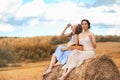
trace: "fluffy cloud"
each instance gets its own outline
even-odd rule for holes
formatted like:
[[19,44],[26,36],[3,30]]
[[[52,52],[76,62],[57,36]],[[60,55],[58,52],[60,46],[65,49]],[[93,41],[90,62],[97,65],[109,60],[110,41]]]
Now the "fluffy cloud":
[[46,10],[45,18],[49,20],[49,19],[52,20],[61,20],[59,19],[64,20],[71,20],[75,18],[76,17],[78,16],[75,16],[79,14],[77,14],[78,8],[75,4],[74,4],[70,2],[65,2],[63,3],[59,3],[51,5],[49,5],[49,7],[47,11]]
[[[117,10],[120,10],[120,6],[115,4],[110,7],[108,6],[104,6],[96,7],[88,8],[80,6],[81,5],[77,6],[76,4],[68,2],[64,2],[66,3],[61,3],[55,4],[49,7],[47,11],[46,10],[45,18],[51,20],[70,20],[74,22],[75,21],[77,22],[84,18],[86,18],[90,20],[93,24],[99,24],[103,23],[107,25],[116,25],[114,24],[120,25],[120,23],[118,23],[119,20],[115,18],[120,17],[120,15],[117,14],[120,14],[120,11]],[[111,13],[113,12],[109,12],[110,10],[114,10],[116,12]]]
[[[22,26],[29,27],[31,28],[25,28],[24,32],[25,31],[28,29],[31,31],[30,29],[33,29],[38,30],[38,28],[42,30],[41,32],[41,34],[43,30],[41,29],[47,30],[47,27],[52,30],[48,33],[52,34],[53,30],[52,28],[54,28],[57,30],[58,26],[59,27],[58,31],[59,30],[63,28],[59,26],[63,26],[67,23],[80,23],[81,20],[85,18],[86,19],[90,20],[91,24],[96,25],[94,24],[99,24],[110,25],[109,29],[108,29],[110,32],[104,31],[105,32],[108,34],[111,32],[112,34],[116,34],[120,35],[120,34],[117,29],[120,29],[120,22],[119,24],[120,18],[120,5],[118,5],[120,2],[120,0],[111,0],[113,1],[107,0],[103,0],[99,2],[99,0],[96,0],[95,4],[91,5],[90,7],[86,7],[86,4],[83,2],[79,2],[79,4],[73,2],[69,0],[63,1],[59,0],[58,2],[54,3],[45,3],[44,0],[32,0],[31,2],[24,4],[22,4],[22,0],[0,0],[0,22],[0,31],[13,31],[15,30],[13,26],[18,26],[16,25]],[[97,27],[98,28],[94,28],[93,31],[101,29],[101,33],[103,27],[109,27],[100,25],[95,27]],[[54,32],[53,34],[59,34]],[[36,28],[34,27],[35,25],[36,27]],[[46,33],[47,32],[43,33],[46,34]],[[4,29],[3,27],[4,25]],[[112,28],[114,29],[111,29]]]
[[[89,11],[88,12],[89,14],[87,14],[92,22],[95,24],[100,24],[100,23],[106,24],[106,25],[115,25],[115,24],[120,25],[120,23],[118,23],[119,19],[116,19],[117,17],[120,17],[120,15],[118,15],[119,14],[119,12],[117,12],[117,10],[118,8],[113,9],[116,11],[116,13],[107,13],[107,12],[104,12],[105,10],[109,10],[111,8],[103,6],[103,7],[97,7],[97,8],[89,9]],[[114,7],[114,6],[113,7]],[[117,15],[118,15],[118,16]]]
[[15,30],[13,26],[8,24],[0,23],[0,32],[11,32]]
[[29,21],[29,25],[30,27],[34,27],[38,25],[39,25],[39,20],[37,19],[33,19]]
[[120,26],[118,27],[114,26],[116,27],[108,29],[106,34],[109,35],[116,35],[120,36]]
[[[48,3],[47,8],[44,15],[40,14],[47,20],[50,20],[54,22],[55,21],[64,21],[74,23],[78,23],[82,20],[81,19],[85,18],[89,20],[91,20],[89,21],[93,24],[98,24],[113,25],[109,27],[115,28],[113,27],[117,25],[118,25],[117,28],[119,28],[120,24],[120,22],[119,24],[120,19],[116,17],[120,17],[120,13],[119,9],[120,11],[120,6],[116,4],[112,4],[110,8],[110,6],[106,6],[102,5],[104,6],[93,7],[87,8],[89,7],[84,7],[82,6],[86,4],[82,3],[80,4],[79,2],[79,5],[77,5],[74,3],[68,1],[66,2],[62,2],[54,4],[49,4]],[[35,19],[30,21],[30,26],[35,26],[40,24],[38,20],[39,19]],[[114,30],[110,32],[113,34],[115,34],[117,33],[112,33],[116,31],[116,29],[112,29]],[[99,30],[101,27],[101,29],[105,27],[106,26],[101,26],[100,28],[99,26]],[[51,22],[46,22],[49,24],[51,24]],[[33,16],[32,13],[31,15]],[[119,34],[120,35],[118,32],[117,34]]]
[[42,15],[43,13],[44,15],[44,11],[45,11],[47,7],[42,0],[32,0],[34,1],[27,3],[29,4],[22,5],[18,11],[17,12],[15,16],[18,20],[20,18],[33,17],[37,17]]
[[7,18],[15,14],[18,9],[22,4],[22,0],[0,0],[0,17],[1,15],[0,20],[5,21],[7,20]]
[[105,6],[103,5],[107,6],[105,5],[110,6],[120,1],[118,0],[119,1],[115,0],[96,0],[96,1],[93,5],[94,7],[101,6]]
[[[36,20],[34,19],[36,17],[38,19],[38,18],[44,17],[46,20],[53,20],[54,21],[54,20],[64,20],[64,21],[69,21],[74,23],[74,22],[80,22],[81,21],[81,19],[85,18],[90,20],[92,24],[101,24],[103,23],[107,25],[120,25],[120,23],[118,21],[120,21],[119,19],[116,19],[117,17],[120,17],[119,13],[120,14],[120,11],[119,10],[120,10],[120,6],[116,4],[112,4],[112,6],[110,7],[109,6],[90,7],[89,9],[88,7],[83,7],[83,5],[86,5],[83,2],[80,2],[78,6],[76,3],[70,2],[70,1],[60,2],[60,3],[56,3],[56,4],[45,4],[44,1],[41,0],[34,0],[32,2],[29,2],[29,3],[19,6],[19,10],[18,7],[17,7],[16,9],[12,9],[12,10],[10,10],[10,11],[13,11],[14,12],[15,11],[15,13],[14,13],[15,15],[13,15],[16,19],[21,19],[21,20],[25,18],[28,18],[29,17],[30,18],[31,17],[31,18],[33,17],[33,20]],[[16,5],[18,6],[17,0],[10,0],[11,2],[9,2],[9,5],[12,5],[14,3],[14,4],[17,3]],[[3,9],[3,10],[5,10],[5,11],[1,11],[4,12],[5,15],[5,11],[9,12],[9,10],[6,10],[7,9],[7,7],[3,7],[3,6],[5,6],[6,4],[5,4],[5,1],[7,1],[7,0],[3,1],[3,6],[2,7],[6,9]],[[105,1],[106,4],[109,3],[109,0]],[[0,16],[0,18],[4,18],[5,17],[6,18],[5,16]],[[96,3],[98,3],[99,2],[99,0],[96,0]],[[10,15],[7,16],[8,19],[10,17]],[[20,0],[18,0],[19,2],[22,2]],[[11,6],[11,8],[10,9],[13,8],[13,6]],[[112,1],[115,3],[115,1],[113,0]],[[31,22],[30,22],[30,25],[31,25]],[[17,8],[18,10],[16,10]],[[33,22],[32,25],[33,25]],[[38,22],[37,23],[38,24]],[[101,1],[102,2],[102,1]],[[1,3],[2,4],[2,3]],[[19,4],[20,5],[20,4]],[[102,4],[101,4],[102,5]],[[1,9],[2,10],[2,9]],[[113,12],[112,12],[113,11]],[[35,23],[34,24],[35,24]]]

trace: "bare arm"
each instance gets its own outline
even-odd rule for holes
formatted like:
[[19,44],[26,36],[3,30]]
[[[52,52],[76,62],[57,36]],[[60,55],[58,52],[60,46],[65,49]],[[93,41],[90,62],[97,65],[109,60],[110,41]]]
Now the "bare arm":
[[71,36],[72,33],[65,34],[65,32],[67,29],[68,28],[72,25],[71,24],[67,24],[65,28],[62,32],[60,36]]
[[[72,43],[78,45],[78,35],[76,33],[74,36],[74,43]],[[71,49],[69,48],[71,47],[68,47],[60,49],[63,51]]]
[[89,35],[89,37],[93,46],[93,48],[96,48],[96,44],[95,35],[93,33]]
[[61,48],[61,51],[65,51],[70,49],[67,47],[63,48]]

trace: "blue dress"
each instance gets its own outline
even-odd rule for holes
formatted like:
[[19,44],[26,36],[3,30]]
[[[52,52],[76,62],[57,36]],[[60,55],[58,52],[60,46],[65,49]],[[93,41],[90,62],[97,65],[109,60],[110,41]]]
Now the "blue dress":
[[[57,59],[57,61],[63,65],[66,63],[68,57],[71,52],[71,50],[69,50],[61,51],[61,48],[66,48],[68,46],[64,46],[60,45],[60,47],[59,45],[55,51],[55,55]],[[70,43],[74,43],[74,36],[72,36],[70,41],[68,42]]]

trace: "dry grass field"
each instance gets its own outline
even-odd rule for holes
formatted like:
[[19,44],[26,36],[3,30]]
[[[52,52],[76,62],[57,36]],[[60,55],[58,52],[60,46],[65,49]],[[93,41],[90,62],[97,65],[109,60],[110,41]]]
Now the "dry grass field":
[[41,80],[41,75],[44,70],[49,63],[49,61],[42,61],[44,62],[32,63],[26,63],[28,64],[22,63],[22,67],[18,67],[14,68],[13,67],[3,68],[0,69],[0,80]]
[[[22,66],[20,67],[14,67],[0,68],[0,80],[41,80],[41,75],[45,68],[48,66],[49,62],[50,61],[41,61],[43,62],[31,63],[26,63],[28,64],[22,63]],[[119,69],[120,71],[120,42],[99,42],[98,44],[97,42],[97,47],[95,51],[96,51],[96,55],[101,55],[106,54],[112,57],[113,60]]]
[[101,55],[106,54],[110,56],[113,60],[119,69],[120,71],[120,42],[99,42],[101,43],[97,43],[97,47],[95,51],[96,51],[96,55]]

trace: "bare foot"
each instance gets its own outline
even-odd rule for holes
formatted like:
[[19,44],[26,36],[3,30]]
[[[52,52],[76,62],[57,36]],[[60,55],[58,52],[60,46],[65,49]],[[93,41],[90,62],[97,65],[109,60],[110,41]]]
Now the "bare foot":
[[65,76],[60,76],[62,77],[58,78],[58,80],[65,80]]
[[61,65],[58,61],[54,66],[56,66]]
[[59,78],[57,79],[60,80],[65,80],[65,79],[67,75],[65,74],[64,74]]
[[52,71],[51,69],[47,69],[43,74],[43,76],[44,76]]

